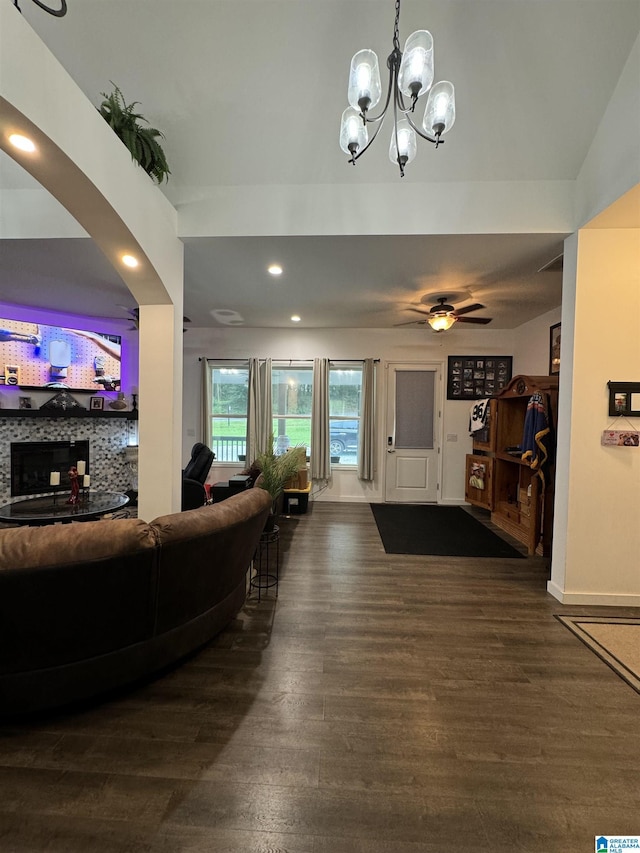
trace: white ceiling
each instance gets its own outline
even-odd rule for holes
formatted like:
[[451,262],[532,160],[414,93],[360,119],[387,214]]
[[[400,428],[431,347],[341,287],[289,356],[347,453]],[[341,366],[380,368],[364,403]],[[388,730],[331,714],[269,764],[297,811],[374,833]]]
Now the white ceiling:
[[[394,5],[391,0],[70,0],[68,15],[61,19],[49,16],[28,0],[21,0],[23,14],[94,104],[113,80],[167,138],[163,143],[173,175],[162,190],[179,209],[212,195],[215,189],[307,184],[352,186],[397,184],[401,179],[388,159],[386,131],[355,167],[349,166],[337,143],[340,114],[346,105],[346,82],[350,57],[361,46],[377,50],[382,68],[391,47]],[[424,143],[402,183],[425,185],[425,204],[436,205],[448,182],[575,181],[600,119],[640,29],[640,0],[403,0],[400,24],[401,43],[412,30],[427,26],[435,37],[436,77],[455,81],[458,119],[442,150]],[[267,237],[180,234],[185,242],[185,313],[199,326],[220,325],[218,310],[235,311],[246,326],[288,326],[291,313],[302,315],[302,326],[385,328],[414,318],[405,307],[430,303],[438,296],[487,306],[480,314],[495,318],[489,328],[511,328],[560,304],[561,273],[537,271],[561,252],[564,233],[465,235],[358,236],[357,221],[351,237],[331,235],[330,225],[321,236]],[[0,289],[4,301],[117,317],[120,305],[134,305],[125,287],[88,239],[2,241]],[[17,189],[33,186],[18,168],[0,160],[0,187]],[[276,282],[264,270],[272,259],[283,263],[285,274]]]

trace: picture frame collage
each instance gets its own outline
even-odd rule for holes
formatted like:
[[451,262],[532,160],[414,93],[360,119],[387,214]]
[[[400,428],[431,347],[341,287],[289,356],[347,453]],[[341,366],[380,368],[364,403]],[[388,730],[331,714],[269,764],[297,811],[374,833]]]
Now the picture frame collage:
[[447,400],[475,400],[488,398],[497,395],[508,383],[512,377],[512,356],[483,356],[458,355],[460,356],[448,356],[447,386]]

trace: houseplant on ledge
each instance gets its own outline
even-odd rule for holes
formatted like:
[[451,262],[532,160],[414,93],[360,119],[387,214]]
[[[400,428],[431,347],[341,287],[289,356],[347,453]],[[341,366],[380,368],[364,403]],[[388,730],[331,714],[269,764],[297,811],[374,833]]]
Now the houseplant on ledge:
[[97,109],[128,149],[132,157],[150,176],[158,184],[167,179],[170,172],[163,149],[159,143],[157,138],[164,138],[164,134],[155,128],[141,126],[139,122],[148,122],[143,116],[133,111],[138,102],[127,104],[120,89],[111,80],[114,90],[111,94],[101,93],[104,99]]
[[266,490],[272,498],[272,510],[265,526],[266,530],[273,529],[278,501],[284,490],[286,483],[297,474],[299,463],[299,458],[297,453],[289,451],[279,456],[274,453],[273,447],[274,443],[271,439],[269,448],[265,452],[258,454],[254,464],[261,470],[255,485]]

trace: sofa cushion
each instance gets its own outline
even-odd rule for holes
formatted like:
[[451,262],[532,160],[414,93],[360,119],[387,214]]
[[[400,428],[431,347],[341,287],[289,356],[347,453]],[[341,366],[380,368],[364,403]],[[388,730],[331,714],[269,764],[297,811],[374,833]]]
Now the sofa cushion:
[[28,672],[91,658],[139,643],[153,636],[157,585],[157,547],[147,524],[136,518],[34,527],[11,528],[0,532],[0,673]]
[[249,517],[263,513],[271,507],[271,498],[264,489],[250,489],[231,496],[226,500],[183,513],[176,513],[155,518],[149,525],[156,537],[156,541],[163,546],[200,536],[208,535],[214,531],[240,524]]
[[245,583],[245,576],[271,506],[270,496],[263,489],[251,489],[231,496],[227,500],[183,513],[156,518],[150,525],[155,532],[160,548],[157,626],[158,632],[170,630],[198,617],[231,596],[235,599],[238,587]]
[[154,534],[146,523],[139,519],[117,519],[34,527],[10,528],[0,532],[0,570],[38,568],[59,565],[65,565],[115,557],[155,547]]

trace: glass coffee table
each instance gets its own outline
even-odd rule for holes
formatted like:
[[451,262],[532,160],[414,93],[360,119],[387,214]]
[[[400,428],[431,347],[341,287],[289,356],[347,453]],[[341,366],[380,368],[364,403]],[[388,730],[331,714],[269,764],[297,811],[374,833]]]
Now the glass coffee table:
[[100,491],[87,491],[84,497],[81,491],[76,504],[68,504],[68,492],[56,496],[50,495],[20,500],[0,507],[0,521],[20,525],[42,525],[60,522],[65,523],[75,521],[92,520],[104,515],[121,509],[129,503],[129,497],[124,494]]

